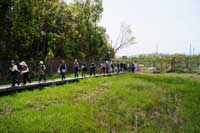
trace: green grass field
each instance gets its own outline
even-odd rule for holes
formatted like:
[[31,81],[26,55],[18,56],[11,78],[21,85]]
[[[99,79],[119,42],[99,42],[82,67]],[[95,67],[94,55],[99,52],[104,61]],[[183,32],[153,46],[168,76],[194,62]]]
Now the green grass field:
[[137,132],[164,132],[169,133],[174,132],[195,133],[200,132],[200,75],[184,74],[130,74],[124,74],[117,76],[96,78],[84,79],[77,83],[72,83],[61,86],[52,86],[41,89],[36,89],[32,91],[27,91],[6,96],[0,97],[0,132],[33,133],[40,132],[69,133],[90,132],[88,133],[99,132],[97,133],[106,132],[118,133]]

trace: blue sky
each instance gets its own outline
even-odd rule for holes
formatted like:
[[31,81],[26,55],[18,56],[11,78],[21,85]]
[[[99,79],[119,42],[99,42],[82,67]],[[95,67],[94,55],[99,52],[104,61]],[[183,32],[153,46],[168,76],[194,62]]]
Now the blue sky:
[[131,24],[135,31],[135,36],[137,39],[137,44],[119,51],[117,54],[119,56],[125,55],[130,56],[139,54],[152,53],[156,51],[156,45],[158,45],[158,51],[161,53],[171,53],[169,54],[178,53],[182,53],[189,54],[189,45],[191,44],[195,54],[200,54],[200,0],[104,0],[103,2],[104,10],[100,24],[107,28],[107,33],[114,42],[118,34],[119,34],[120,24],[123,23]]

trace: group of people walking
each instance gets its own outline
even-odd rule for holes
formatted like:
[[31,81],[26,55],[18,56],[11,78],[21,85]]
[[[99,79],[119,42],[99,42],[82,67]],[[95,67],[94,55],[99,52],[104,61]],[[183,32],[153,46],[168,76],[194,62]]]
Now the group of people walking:
[[[23,84],[24,86],[27,82],[27,80],[30,84],[31,83],[30,74],[30,70],[26,62],[25,61],[19,62],[15,62],[14,60],[11,61],[11,65],[9,69],[11,72],[12,87],[14,87],[16,83],[17,84],[19,85],[21,83],[20,76],[21,74],[23,79]],[[45,74],[46,68],[46,66],[45,66],[43,61],[40,61],[38,67],[39,78],[39,82],[41,82],[42,78],[45,82],[46,80]]]
[[[123,63],[108,61],[105,62],[102,62],[100,65],[100,74],[102,74],[117,73],[122,72],[135,72],[136,68],[136,63]],[[81,72],[81,76],[84,77],[85,77],[87,72],[89,71],[89,75],[91,76],[95,76],[96,72],[96,67],[97,65],[93,62],[88,66],[84,63],[81,65],[80,66],[76,58],[73,64],[74,74],[75,79],[76,77],[77,79],[79,75],[79,71]],[[61,75],[63,81],[65,78],[65,74],[67,71],[67,66],[64,62],[64,60],[63,60],[59,67],[58,71]]]
[[107,62],[103,62],[100,64],[101,72],[102,73],[109,73],[118,72],[116,73],[123,72],[135,72],[136,66],[136,64],[134,63],[127,63],[117,62],[105,61]]
[[[83,77],[85,77],[88,70],[90,71],[90,76],[95,76],[96,68],[96,67],[95,63],[91,63],[89,67],[89,70],[85,63],[81,64],[83,65],[79,65],[79,63],[77,59],[75,59],[73,63],[74,75],[75,78],[78,78],[79,76],[79,71],[81,71],[82,78]],[[62,60],[60,66],[59,64],[58,73],[62,74],[61,75],[61,79],[63,80],[65,79],[65,75],[67,71],[67,66],[64,61],[65,60]]]
[[[12,59],[11,64],[9,69],[11,72],[12,87],[13,87],[17,84],[21,84],[21,80],[19,79],[23,78],[23,80],[22,82],[24,86],[27,82],[31,83],[30,74],[30,70],[26,62],[24,61],[20,62],[16,62],[13,60]],[[98,65],[100,65],[100,73],[102,74],[106,74],[115,72],[118,73],[122,71],[124,72],[128,71],[130,72],[134,72],[135,70],[135,64],[133,63],[126,63],[112,62],[107,61],[102,63]],[[75,59],[73,63],[74,77],[77,78],[79,77],[79,71],[81,72],[81,76],[84,77],[85,77],[88,71],[90,76],[95,76],[96,72],[96,64],[93,62],[89,64],[89,66],[86,65],[86,63],[79,65],[79,63],[77,59]],[[38,65],[37,66],[39,78],[39,84],[43,79],[45,83],[46,81],[46,70],[47,70],[46,66],[43,61],[40,61]],[[58,68],[58,74],[59,72],[61,76],[61,80],[65,80],[65,75],[67,72],[67,66],[64,60],[62,60]]]

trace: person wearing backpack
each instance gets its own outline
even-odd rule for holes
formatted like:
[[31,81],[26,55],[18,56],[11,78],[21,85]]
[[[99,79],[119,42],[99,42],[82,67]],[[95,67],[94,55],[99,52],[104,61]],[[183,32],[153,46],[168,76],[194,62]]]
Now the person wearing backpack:
[[61,75],[61,79],[64,80],[65,78],[65,74],[67,70],[67,67],[64,61],[65,60],[62,60],[60,65],[59,66],[59,71]]
[[74,77],[77,78],[78,78],[78,76],[79,64],[77,60],[78,59],[75,59],[74,64]]
[[29,68],[25,61],[22,61],[20,64],[21,69],[21,73],[23,77],[23,85],[25,85],[27,81],[30,83],[31,83],[31,81],[29,75]]
[[85,64],[82,64],[81,69],[82,73],[82,77],[85,77],[87,70],[87,68]]
[[39,64],[38,68],[39,74],[39,83],[40,83],[42,79],[46,82],[45,72],[46,70],[46,66],[45,66],[43,61],[40,61]]
[[94,75],[95,77],[95,73],[96,65],[93,63],[91,63],[90,68],[90,76]]
[[11,65],[9,69],[11,72],[12,86],[10,87],[15,87],[16,82],[19,86],[20,82],[17,77],[18,77],[18,73],[20,73],[20,71],[18,69],[17,65],[16,65],[14,60],[12,60],[11,63]]

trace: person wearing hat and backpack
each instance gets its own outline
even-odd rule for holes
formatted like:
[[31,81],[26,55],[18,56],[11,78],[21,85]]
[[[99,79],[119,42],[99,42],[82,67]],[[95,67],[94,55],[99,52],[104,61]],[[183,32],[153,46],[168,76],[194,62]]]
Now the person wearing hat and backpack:
[[27,81],[30,83],[31,83],[31,81],[29,75],[29,70],[28,66],[25,61],[22,61],[20,64],[21,69],[21,73],[23,77],[23,84],[25,85]]
[[11,65],[9,69],[11,72],[12,86],[13,87],[15,87],[16,82],[19,86],[20,82],[17,77],[18,77],[18,75],[20,72],[18,69],[17,65],[16,65],[14,60],[12,60],[11,63]]
[[45,72],[46,70],[46,66],[45,66],[43,61],[40,61],[39,64],[38,68],[39,76],[39,83],[40,83],[42,79],[46,82]]

